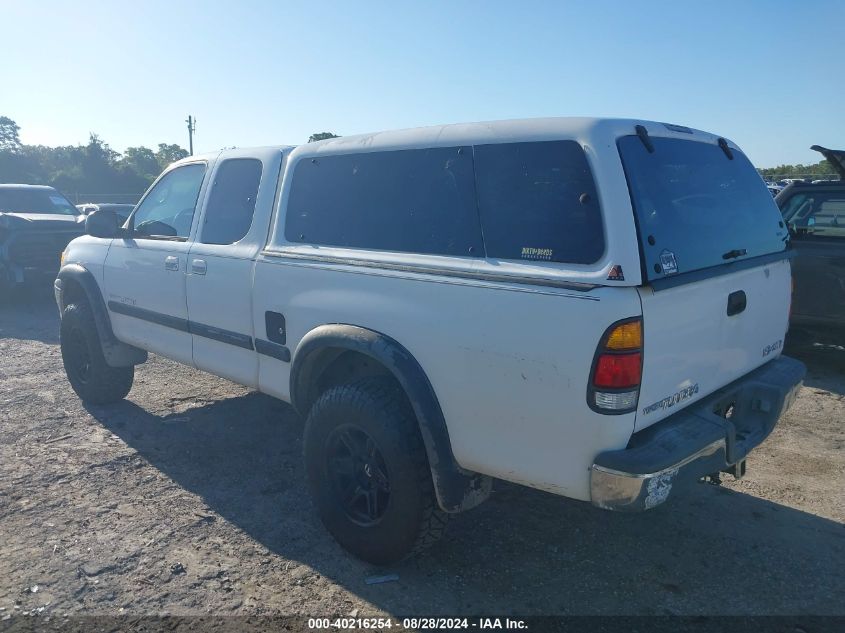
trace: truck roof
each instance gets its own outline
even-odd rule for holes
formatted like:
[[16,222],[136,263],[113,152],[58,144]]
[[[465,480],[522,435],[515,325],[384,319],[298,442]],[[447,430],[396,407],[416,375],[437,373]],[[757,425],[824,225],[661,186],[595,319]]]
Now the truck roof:
[[[574,139],[587,146],[602,142],[615,142],[615,138],[635,133],[636,126],[643,125],[651,135],[675,137],[715,143],[720,136],[681,125],[638,119],[571,117],[549,117],[449,124],[384,131],[338,137],[295,146],[287,145],[227,149],[217,152],[196,155],[180,160],[179,164],[198,160],[220,158],[252,152],[258,153],[293,150],[294,157],[381,150],[508,142]],[[730,139],[726,139],[730,145],[737,147]]]
[[335,153],[343,153],[377,149],[396,149],[523,141],[535,141],[573,139],[587,145],[603,142],[613,142],[620,136],[635,134],[635,127],[642,124],[651,135],[676,137],[716,143],[719,137],[713,134],[679,125],[645,120],[632,119],[570,117],[551,117],[450,124],[379,132],[333,138],[298,146],[294,151],[296,156]]
[[173,165],[188,163],[199,160],[210,160],[235,156],[242,157],[246,154],[253,154],[257,156],[266,155],[293,149],[297,146],[290,145],[272,145],[270,146],[263,146],[226,148],[218,151],[192,155],[175,162],[168,166],[168,170]]

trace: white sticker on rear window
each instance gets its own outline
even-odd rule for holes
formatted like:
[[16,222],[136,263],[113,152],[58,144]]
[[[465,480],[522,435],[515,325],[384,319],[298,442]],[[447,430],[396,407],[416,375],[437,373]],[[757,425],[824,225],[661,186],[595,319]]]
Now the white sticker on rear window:
[[662,269],[662,273],[667,275],[678,273],[678,268],[674,252],[667,250],[663,250],[660,254],[660,262]]
[[523,247],[521,250],[521,256],[523,259],[540,260],[551,260],[554,255],[553,249],[543,248]]

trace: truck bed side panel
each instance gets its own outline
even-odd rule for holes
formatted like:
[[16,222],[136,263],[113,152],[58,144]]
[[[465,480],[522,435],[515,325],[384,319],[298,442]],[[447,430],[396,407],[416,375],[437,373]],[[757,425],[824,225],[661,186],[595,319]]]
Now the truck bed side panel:
[[[396,339],[416,357],[432,384],[446,420],[455,457],[460,465],[470,470],[585,500],[589,499],[589,467],[598,451],[624,447],[633,431],[634,414],[608,416],[595,413],[585,406],[588,376],[599,339],[610,324],[621,318],[640,315],[640,301],[634,288],[603,288],[589,292],[451,278],[431,275],[271,257],[262,257],[257,264],[255,279],[255,332],[263,332],[266,310],[286,315],[288,346],[295,356],[298,343],[309,330],[326,323],[345,323],[370,328]],[[267,356],[260,357],[260,389],[288,400],[290,364]]]

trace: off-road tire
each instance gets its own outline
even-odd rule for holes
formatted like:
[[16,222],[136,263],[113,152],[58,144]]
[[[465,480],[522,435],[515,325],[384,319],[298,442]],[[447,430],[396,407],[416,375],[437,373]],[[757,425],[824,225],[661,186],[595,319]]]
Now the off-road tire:
[[[304,458],[309,489],[321,520],[338,543],[358,558],[377,565],[391,564],[415,554],[437,541],[443,535],[449,515],[441,510],[437,503],[426,453],[415,416],[399,386],[391,380],[382,378],[367,378],[355,383],[328,388],[314,403],[307,418],[304,434]],[[374,525],[362,525],[349,516],[334,487],[329,464],[331,437],[340,428],[349,428],[350,424],[360,429],[375,442],[389,476],[389,496],[383,515]]]
[[107,364],[102,351],[102,347],[90,307],[84,303],[73,303],[66,306],[63,312],[60,330],[61,353],[66,374],[74,391],[84,402],[94,404],[106,404],[121,400],[130,392],[134,378],[134,366],[122,367],[112,367]]

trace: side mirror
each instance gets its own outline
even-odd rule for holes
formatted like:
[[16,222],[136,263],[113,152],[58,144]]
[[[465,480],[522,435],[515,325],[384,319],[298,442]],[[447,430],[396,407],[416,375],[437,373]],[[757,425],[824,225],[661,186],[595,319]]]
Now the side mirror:
[[86,234],[96,237],[109,239],[121,236],[123,232],[117,215],[113,211],[97,209],[88,214],[85,219],[85,230]]

